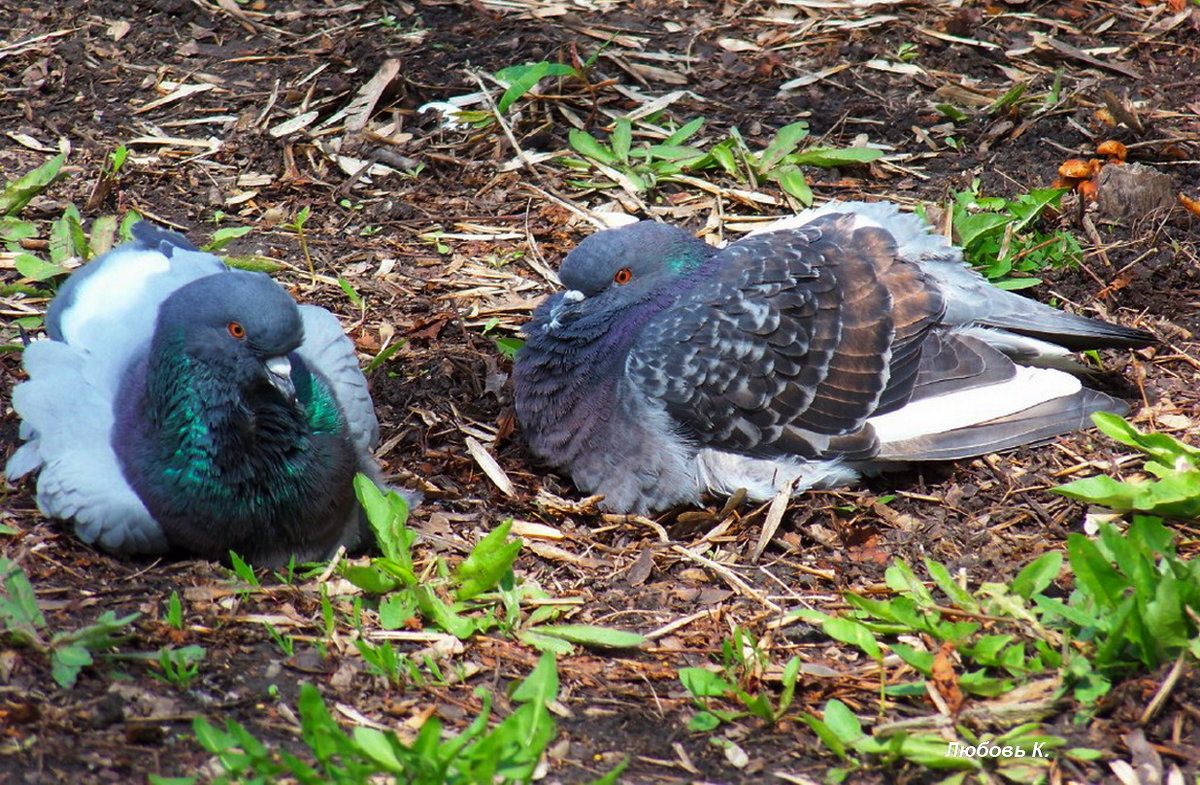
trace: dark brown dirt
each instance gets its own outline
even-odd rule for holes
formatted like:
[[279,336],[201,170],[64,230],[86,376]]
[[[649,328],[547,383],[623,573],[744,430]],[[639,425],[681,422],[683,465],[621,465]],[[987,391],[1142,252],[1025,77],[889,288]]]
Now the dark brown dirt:
[[[70,174],[27,208],[22,217],[50,221],[75,203],[86,220],[133,210],[179,227],[203,242],[217,226],[255,227],[228,250],[286,259],[297,295],[336,309],[367,357],[393,335],[407,343],[372,379],[390,473],[427,493],[414,523],[428,535],[421,558],[454,557],[504,518],[543,522],[564,532],[552,550],[535,538],[517,561],[518,573],[555,596],[580,598],[574,621],[645,631],[708,610],[635,655],[568,657],[560,661],[565,708],[546,781],[585,782],[631,754],[627,782],[764,782],[781,773],[817,779],[835,762],[801,723],[735,724],[729,734],[749,756],[737,767],[705,735],[687,731],[690,704],[675,675],[680,667],[708,663],[736,625],[763,639],[776,664],[797,653],[808,662],[849,670],[859,659],[799,625],[772,630],[775,613],[681,555],[645,523],[553,512],[533,501],[539,488],[575,500],[574,488],[532,461],[512,427],[507,361],[493,347],[494,334],[511,334],[548,287],[537,266],[553,266],[590,228],[557,198],[589,208],[629,197],[573,187],[555,165],[505,169],[516,153],[502,130],[445,131],[417,106],[479,89],[466,68],[487,72],[530,61],[585,59],[616,35],[588,72],[588,88],[566,81],[524,107],[512,130],[525,152],[568,150],[566,111],[600,137],[606,121],[599,109],[621,114],[639,106],[622,88],[656,96],[678,89],[691,91],[669,108],[676,121],[704,115],[709,144],[736,126],[755,148],[786,123],[805,118],[822,145],[846,146],[859,135],[901,157],[868,166],[808,171],[817,198],[881,198],[934,204],[980,179],[984,194],[1010,196],[1050,184],[1062,159],[1092,156],[1096,143],[1113,137],[1129,145],[1131,158],[1169,173],[1179,191],[1200,199],[1200,8],[1175,23],[1167,4],[1068,2],[801,4],[762,2],[562,2],[563,15],[532,16],[553,3],[445,2],[147,2],[5,0],[0,6],[0,176],[10,181],[66,147]],[[122,653],[197,643],[208,651],[195,684],[179,690],[153,678],[147,664],[122,658],[87,669],[72,690],[57,688],[42,657],[17,647],[0,654],[0,782],[145,782],[147,774],[198,775],[209,760],[189,730],[193,716],[242,721],[264,740],[297,745],[291,708],[302,680],[375,721],[398,726],[431,707],[451,726],[462,727],[480,708],[473,687],[491,687],[503,715],[505,686],[529,672],[537,653],[505,638],[473,639],[459,658],[481,669],[462,686],[393,688],[366,672],[344,624],[327,640],[314,581],[237,593],[223,569],[201,561],[131,562],[97,554],[36,513],[30,482],[7,491],[0,520],[19,532],[2,540],[3,553],[27,571],[53,631],[77,628],[105,610],[143,613]],[[708,536],[708,554],[775,601],[828,609],[842,590],[876,587],[889,560],[933,557],[977,582],[1002,580],[1082,526],[1082,506],[1046,492],[1088,461],[1102,467],[1119,451],[1094,433],[996,457],[916,469],[872,480],[863,490],[810,493],[793,503],[760,568],[748,563],[764,513],[744,507],[716,534],[721,504],[659,517],[672,541],[689,547]],[[1048,272],[1034,296],[1153,330],[1164,340],[1158,350],[1107,355],[1108,384],[1131,399],[1142,424],[1194,436],[1198,408],[1197,219],[1181,209],[1091,231],[1071,196],[1057,223],[1080,238],[1087,253],[1082,267]],[[1168,759],[1193,772],[1200,757],[1200,681],[1189,671],[1147,733]],[[1018,73],[1040,97],[1061,77],[1061,100],[1051,110],[981,114],[952,128],[934,108],[969,89],[994,101]],[[1129,757],[1122,741],[1164,673],[1119,686],[1118,698],[1092,726],[1064,729],[1076,741]],[[374,116],[397,119],[398,146],[358,140],[336,116],[389,57],[401,63]],[[701,229],[709,215],[754,213],[747,202],[668,182],[646,201],[651,214]],[[875,708],[869,679],[802,678],[796,707],[811,711],[836,696],[868,715]],[[313,210],[305,234],[320,273],[351,282],[367,303],[361,311],[332,283],[311,284],[296,233],[283,227],[305,205]],[[466,434],[498,433],[490,448],[517,487],[516,499],[501,494],[464,449]],[[335,144],[358,158],[403,156],[416,171],[353,179],[330,159]],[[21,377],[18,352],[0,354],[0,456],[16,448],[16,426],[7,393]],[[855,782],[934,782],[928,770],[901,768],[855,774]],[[875,69],[868,61],[891,63],[905,43],[916,44],[915,74]],[[107,156],[123,142],[133,153],[115,184],[103,185]],[[297,637],[295,654],[285,657],[263,629],[264,620]],[[317,114],[304,131],[274,137],[268,130],[306,110]],[[780,83],[849,63],[857,64],[780,96]],[[182,632],[162,620],[172,590],[186,601]],[[146,106],[175,89],[169,82],[214,87],[157,107]],[[1058,771],[1069,781],[1101,781],[1108,768]],[[0,297],[6,318],[39,301]],[[18,280],[10,256],[0,253],[4,284]],[[1090,53],[1068,57],[1038,36]],[[1113,123],[1114,104],[1134,120]]]

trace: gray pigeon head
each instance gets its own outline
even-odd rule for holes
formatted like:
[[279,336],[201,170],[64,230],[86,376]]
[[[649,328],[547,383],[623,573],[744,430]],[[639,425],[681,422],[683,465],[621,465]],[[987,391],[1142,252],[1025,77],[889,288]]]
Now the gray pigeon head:
[[265,274],[240,271],[230,271],[196,280],[182,287],[165,300],[159,314],[158,329],[173,332],[183,329],[188,349],[205,346],[222,351],[239,351],[261,358],[284,355],[296,349],[304,341],[303,327],[297,305],[287,292]]
[[565,259],[559,273],[560,280],[570,290],[578,291],[585,297],[594,297],[611,288],[627,288],[633,291],[645,291],[694,268],[715,250],[697,238],[676,227],[652,221],[643,221],[632,225],[601,231],[585,239]]
[[177,347],[186,355],[226,369],[235,385],[246,386],[265,380],[289,400],[294,394],[291,378],[292,367],[286,357],[303,343],[304,331],[298,307],[289,294],[265,274],[242,271],[231,271],[199,279],[182,287],[165,300],[158,318],[156,341],[159,351],[171,352]]

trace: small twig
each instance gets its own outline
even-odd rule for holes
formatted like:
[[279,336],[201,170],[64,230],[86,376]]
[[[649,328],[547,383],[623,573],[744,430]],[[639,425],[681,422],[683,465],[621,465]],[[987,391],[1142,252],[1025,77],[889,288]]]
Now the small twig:
[[499,110],[492,97],[490,92],[477,71],[470,69],[469,73],[478,85],[485,102],[513,148],[522,164],[534,177],[538,182],[542,183],[542,178],[517,140],[510,126]]
[[1144,726],[1148,724],[1160,711],[1172,692],[1184,669],[1186,652],[1181,652],[1171,669],[1155,694],[1139,717],[1138,724]]
[[792,478],[781,485],[772,501],[761,530],[759,539],[750,557],[751,563],[757,563],[765,549],[775,535],[785,513],[797,478]]
[[707,609],[694,613],[671,622],[644,635],[648,639],[653,640],[664,636],[699,619],[703,618],[710,615],[714,612],[712,608]]
[[681,546],[672,545],[673,551],[717,574],[739,593],[762,604],[776,612],[781,612],[782,608],[771,600],[764,594],[756,590],[748,584],[731,570],[717,562],[694,553]]

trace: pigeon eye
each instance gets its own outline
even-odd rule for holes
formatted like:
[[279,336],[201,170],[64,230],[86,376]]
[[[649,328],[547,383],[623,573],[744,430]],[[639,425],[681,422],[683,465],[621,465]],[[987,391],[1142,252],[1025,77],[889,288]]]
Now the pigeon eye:
[[245,328],[239,322],[233,321],[227,325],[227,329],[230,335],[235,338],[240,340],[245,338],[246,334]]
[[630,269],[626,267],[620,269],[614,274],[613,279],[614,282],[619,285],[624,285],[628,283],[632,280],[633,275]]

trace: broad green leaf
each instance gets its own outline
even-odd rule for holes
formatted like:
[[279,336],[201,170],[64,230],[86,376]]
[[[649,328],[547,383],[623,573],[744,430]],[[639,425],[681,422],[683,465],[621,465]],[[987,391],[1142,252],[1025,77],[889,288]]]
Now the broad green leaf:
[[923,560],[934,582],[950,599],[956,605],[961,609],[973,612],[978,611],[978,604],[974,597],[959,585],[950,575],[944,565],[927,557]]
[[508,67],[496,72],[497,79],[509,85],[497,104],[497,110],[502,113],[506,112],[512,105],[529,91],[543,78],[549,76],[570,76],[576,73],[574,68],[563,64],[556,64],[544,61],[536,63]]
[[1076,760],[1085,761],[1095,761],[1100,760],[1109,755],[1111,753],[1101,750],[1089,748],[1076,747],[1064,750],[1063,753],[1066,757]]
[[82,220],[77,208],[73,205],[68,205],[61,216],[52,223],[49,238],[49,251],[50,261],[56,264],[60,264],[71,258],[88,259],[87,238],[82,226]]
[[630,649],[637,648],[645,644],[647,639],[642,635],[627,631],[588,625],[563,624],[565,625],[544,625],[536,628],[537,633],[560,638],[568,641],[593,648],[610,649]]
[[837,733],[826,723],[809,714],[801,712],[799,716],[830,750],[842,760],[848,760],[846,745]]
[[843,618],[833,618],[823,624],[823,631],[836,640],[851,644],[856,646],[873,659],[878,660],[882,659],[882,653],[879,643],[869,629],[859,622]]
[[[1101,621],[1098,616],[1086,610],[1069,605],[1055,598],[1050,598],[1043,595],[1037,595],[1033,599],[1035,605],[1047,616],[1051,615],[1058,616],[1082,628],[1097,628],[1101,626]],[[1048,617],[1045,621],[1051,621]]]
[[689,721],[687,727],[689,731],[698,732],[706,732],[711,731],[719,727],[721,720],[717,715],[709,711],[702,710],[697,712]]
[[632,142],[632,124],[628,117],[620,117],[615,120],[614,128],[610,137],[612,152],[621,163],[628,163]]
[[794,166],[784,166],[772,173],[772,177],[776,179],[782,189],[795,198],[803,205],[808,206],[813,203],[813,195],[801,170]]
[[[1178,440],[1166,434],[1156,433],[1144,433],[1119,416],[1105,412],[1099,412],[1092,415],[1092,419],[1099,430],[1120,443],[1138,449],[1167,464],[1175,464],[1179,470],[1187,468],[1187,463],[1194,467],[1200,465],[1200,450]],[[1186,465],[1179,467],[1178,462]]]
[[826,703],[823,714],[823,721],[844,744],[852,745],[864,735],[860,722],[844,703],[836,699],[831,699]]
[[6,184],[0,194],[0,216],[14,215],[26,206],[28,202],[44,190],[58,178],[65,156],[60,154],[53,157],[37,168],[14,181]]
[[783,686],[779,702],[779,708],[780,712],[786,711],[793,699],[794,692],[800,669],[802,663],[798,656],[793,656],[784,667],[781,676],[781,682]]
[[354,486],[357,498],[364,509],[370,526],[374,532],[384,556],[401,564],[411,573],[412,563],[409,548],[416,535],[405,527],[409,512],[407,503],[403,497],[393,492],[385,493],[366,475],[359,473],[354,477]]
[[1007,216],[993,213],[982,212],[972,215],[966,215],[954,221],[954,227],[959,239],[960,246],[971,247],[990,234],[1001,232],[1010,220]]
[[345,565],[342,570],[343,576],[353,584],[369,594],[386,594],[404,585],[403,581],[372,564],[368,566],[354,565]]
[[1039,285],[1043,282],[1041,278],[1007,278],[992,282],[997,288],[1005,290],[1012,291],[1029,288]]
[[1094,542],[1081,534],[1075,533],[1068,536],[1068,556],[1070,564],[1075,575],[1078,588],[1096,600],[1101,606],[1110,610],[1116,607],[1122,597],[1128,582],[1111,566]]
[[662,145],[653,145],[646,148],[642,152],[648,159],[658,159],[666,161],[693,161],[704,157],[707,153],[695,147]]
[[117,232],[119,240],[123,242],[132,240],[132,226],[144,218],[134,211],[129,211],[121,220]]
[[606,148],[591,135],[577,129],[570,129],[568,137],[571,147],[580,154],[604,164],[612,166],[618,165],[620,162],[610,149]]
[[918,649],[908,644],[897,641],[890,644],[890,649],[907,664],[925,676],[931,676],[934,657],[932,652]]
[[670,135],[667,139],[662,142],[662,146],[668,147],[682,144],[702,128],[705,122],[704,117],[698,117],[686,123]]
[[809,133],[807,121],[799,121],[781,128],[758,158],[757,162],[759,171],[764,174],[770,172],[786,156],[792,153],[803,139],[807,137]]
[[386,771],[401,774],[406,772],[407,768],[397,755],[398,744],[394,733],[385,733],[376,729],[363,726],[356,726],[352,732],[354,741],[363,752]]
[[729,175],[738,175],[738,165],[732,150],[732,142],[723,142],[710,149],[709,154],[716,163]]
[[40,282],[62,275],[67,275],[70,271],[65,267],[47,262],[31,254],[22,252],[17,254],[14,259],[14,265],[21,276],[30,280]]
[[981,635],[971,645],[962,647],[962,652],[969,655],[980,664],[989,665],[995,664],[998,655],[1004,647],[1015,640],[1015,636],[1005,634]]
[[761,693],[751,696],[738,689],[737,693],[748,713],[761,719],[767,722],[774,722],[775,718],[775,713],[768,698],[765,693]]
[[946,740],[932,734],[921,734],[914,736],[904,736],[898,747],[899,754],[906,760],[935,770],[972,771],[982,770],[983,766],[979,760],[972,757],[948,755],[949,745]]
[[500,353],[510,358],[515,358],[517,352],[526,342],[522,339],[514,337],[504,337],[495,339],[495,345]]
[[356,308],[362,309],[364,305],[362,298],[349,282],[341,276],[338,276],[337,283],[347,297]]
[[254,230],[252,226],[241,226],[239,227],[227,227],[221,228],[214,232],[210,240],[206,245],[202,246],[202,250],[215,253],[219,251],[234,240],[244,236]]
[[[847,603],[877,619],[892,625],[888,632],[900,633],[915,630],[924,630],[927,626],[924,615],[916,610],[915,604],[911,598],[903,596],[884,601],[873,600],[850,593],[843,596]],[[875,631],[882,632],[886,629],[884,625],[869,624],[859,615],[859,620]]]
[[282,263],[260,255],[235,255],[233,256],[223,256],[223,261],[232,268],[270,274],[277,272],[285,268]]
[[39,233],[37,225],[32,222],[9,216],[0,216],[0,240],[6,243],[11,250],[18,250],[20,241],[37,237]]
[[457,614],[429,588],[423,585],[419,585],[412,588],[418,606],[425,617],[431,620],[445,631],[462,640],[470,638],[478,629],[477,624],[471,619]]
[[691,694],[696,697],[720,697],[730,693],[734,690],[734,686],[718,674],[703,668],[693,667],[686,667],[679,670],[678,677],[685,688]]
[[932,595],[921,580],[919,580],[908,564],[903,559],[896,559],[885,571],[885,584],[894,591],[911,596],[922,608],[937,605]]
[[557,698],[559,683],[555,657],[551,654],[545,652],[539,659],[538,663],[525,680],[513,691],[511,696],[514,701],[525,703],[534,703],[540,706],[544,706]]
[[791,164],[808,165],[826,168],[854,164],[870,162],[882,157],[884,151],[868,148],[812,148],[799,153],[792,154],[787,157],[786,162]]
[[229,735],[214,727],[203,716],[196,716],[193,721],[193,731],[202,747],[212,753],[218,753],[232,745],[232,740]]
[[109,156],[109,161],[110,171],[112,175],[117,175],[125,163],[129,154],[129,148],[125,145],[121,143]]
[[936,104],[934,108],[945,116],[956,122],[961,122],[968,119],[969,115],[953,105],[943,103],[941,104]]
[[542,652],[549,652],[561,657],[570,656],[577,651],[575,645],[564,639],[548,635],[543,635],[538,628],[520,630],[517,636],[520,641]]
[[1014,686],[1013,680],[1006,678],[997,678],[990,676],[983,670],[976,670],[962,674],[959,679],[958,685],[964,692],[987,697],[997,697],[1011,691]]
[[381,600],[379,606],[379,613],[380,625],[383,629],[390,630],[403,629],[418,612],[416,599],[411,592],[396,592],[388,595]]
[[64,688],[69,688],[74,685],[82,668],[93,664],[93,658],[91,652],[85,647],[81,645],[71,645],[55,649],[51,656],[52,668],[52,676],[57,684]]
[[0,557],[0,578],[3,582],[6,596],[0,596],[0,614],[3,615],[6,628],[16,626],[34,630],[45,627],[46,621],[38,605],[35,592],[26,574],[19,564],[5,557]]
[[508,541],[507,538],[513,523],[512,519],[507,519],[477,543],[468,556],[458,567],[457,574],[459,585],[455,596],[461,600],[472,599],[494,588],[508,571],[515,560],[521,547],[521,540]]

